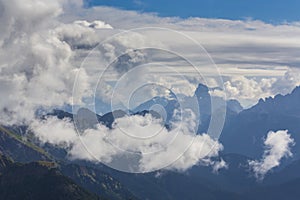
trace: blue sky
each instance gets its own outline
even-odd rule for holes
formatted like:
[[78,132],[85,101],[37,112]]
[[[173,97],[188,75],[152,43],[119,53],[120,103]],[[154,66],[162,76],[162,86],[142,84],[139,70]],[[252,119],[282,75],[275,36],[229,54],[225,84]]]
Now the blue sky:
[[186,0],[182,1],[166,0],[115,0],[86,0],[86,5],[89,6],[102,5],[115,7],[127,10],[134,10],[144,12],[153,12],[158,13],[159,16],[178,16],[183,18],[192,17],[217,18],[234,19],[242,19],[249,18],[256,19],[272,23],[279,23],[296,21],[300,21],[300,16],[299,12],[300,8],[300,0]]

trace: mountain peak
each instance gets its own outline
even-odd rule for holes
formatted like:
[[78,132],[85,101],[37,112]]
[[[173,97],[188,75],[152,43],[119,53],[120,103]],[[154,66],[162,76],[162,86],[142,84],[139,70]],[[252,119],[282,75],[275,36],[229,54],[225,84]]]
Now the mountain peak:
[[295,94],[295,93],[300,95],[300,85],[298,86],[296,86],[293,90],[291,94]]
[[243,108],[240,103],[240,102],[234,99],[231,99],[227,101],[227,108],[236,113],[238,113],[242,111],[243,109]]
[[209,96],[209,88],[205,85],[200,83],[199,85],[198,83],[198,86],[195,92],[195,95],[198,96],[205,94],[208,94]]
[[259,99],[258,103],[252,107],[248,109],[257,112],[265,111],[264,112],[268,111],[274,113],[272,112],[289,113],[293,113],[300,109],[298,102],[299,102],[300,98],[300,86],[296,86],[291,93],[285,95],[277,94],[276,96],[272,97],[268,97],[264,99]]

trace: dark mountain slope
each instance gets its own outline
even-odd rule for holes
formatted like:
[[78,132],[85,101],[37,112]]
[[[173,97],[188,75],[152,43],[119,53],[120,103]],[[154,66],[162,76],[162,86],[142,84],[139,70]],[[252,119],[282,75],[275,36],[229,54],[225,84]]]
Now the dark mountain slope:
[[228,165],[228,169],[221,169],[217,172],[213,173],[211,167],[200,166],[196,166],[189,170],[189,174],[196,179],[205,179],[217,185],[218,187],[223,189],[223,190],[237,193],[241,193],[257,185],[258,183],[252,173],[250,173],[248,162],[249,158],[241,155],[235,154],[227,154],[221,156]]
[[[3,127],[0,132],[0,152],[5,155],[9,156],[18,161],[23,162],[27,162],[43,160],[48,161],[58,161],[59,163],[60,173],[72,179],[79,185],[87,190],[106,198],[109,199],[123,200],[128,199],[138,199],[130,192],[118,181],[113,178],[108,174],[100,170],[96,170],[78,165],[65,164],[66,160],[65,159],[66,152],[63,150],[53,146],[47,144],[43,146],[47,151],[38,146],[34,144],[29,140],[22,140],[22,133],[12,132],[20,129],[16,127],[5,128]],[[0,170],[5,167],[10,165],[11,161],[4,156],[0,160]]]
[[[263,140],[269,131],[288,130],[289,132],[295,140],[296,144],[300,143],[300,87],[296,87],[292,93],[285,96],[277,95],[273,98],[268,98],[265,100],[260,100],[256,105],[251,108],[241,112],[230,121],[225,127],[220,138],[221,143],[224,145],[224,151],[227,153],[239,153],[256,159],[262,156],[263,148]],[[300,158],[300,145],[295,145],[292,150],[295,158]]]
[[97,169],[85,166],[81,166],[74,164],[61,164],[60,166],[61,170],[64,175],[69,177],[73,180],[79,185],[87,189],[92,192],[108,199],[119,200],[133,200],[137,199],[126,187],[113,177],[109,174]]
[[230,200],[239,199],[239,195],[235,193],[224,190],[217,185],[202,177],[200,179],[199,177],[195,178],[192,174],[187,173],[169,172],[160,172],[163,174],[159,175],[157,173],[145,174],[131,174],[119,173],[118,175],[114,174],[113,176],[117,176],[120,181],[124,184],[137,196],[142,199],[155,200],[181,200],[179,199],[194,200],[202,199],[209,200]]
[[21,134],[14,131],[15,127],[8,127],[0,126],[0,152],[11,157],[15,160],[21,162],[27,162],[39,160],[51,160],[51,156],[44,150],[38,146],[32,143],[25,138],[23,138]]
[[251,190],[243,194],[243,199],[248,200],[281,200],[285,199],[290,200],[299,200],[300,194],[300,189],[299,191],[300,185],[300,178],[298,178],[291,181],[284,183],[276,185],[261,187],[254,189]]
[[[95,200],[100,198],[77,185],[70,179],[62,175],[56,168],[54,163],[48,162],[37,162],[25,164],[15,163],[11,162],[6,162],[6,166],[2,169],[0,177],[0,195],[1,199],[13,200],[17,200],[21,199],[26,200],[41,200],[39,199],[48,200]],[[2,156],[1,156],[1,160],[8,160]]]
[[264,183],[267,184],[281,184],[285,182],[291,181],[295,179],[300,179],[300,171],[299,173],[300,165],[300,160],[296,160],[289,165],[279,171],[277,171],[274,173],[269,174],[264,180]]

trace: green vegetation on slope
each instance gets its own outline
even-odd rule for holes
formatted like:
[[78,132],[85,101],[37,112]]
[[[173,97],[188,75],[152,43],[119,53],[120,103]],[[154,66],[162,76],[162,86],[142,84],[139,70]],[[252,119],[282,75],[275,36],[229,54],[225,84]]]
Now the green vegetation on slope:
[[11,131],[8,129],[0,125],[0,132],[7,134],[9,136],[15,140],[16,140],[20,143],[28,147],[41,154],[47,158],[51,160],[52,160],[50,155],[40,147],[32,143],[27,141],[28,140],[24,140],[22,136],[17,134],[12,131]]
[[5,167],[3,166],[1,170],[0,181],[0,195],[1,199],[17,200],[21,199],[26,200],[41,200],[39,199],[48,200],[96,200],[101,199],[96,195],[91,193],[79,186],[70,179],[62,175],[55,166],[55,163],[46,162],[35,162],[24,164],[19,163],[15,163],[1,155],[1,161],[5,161]]

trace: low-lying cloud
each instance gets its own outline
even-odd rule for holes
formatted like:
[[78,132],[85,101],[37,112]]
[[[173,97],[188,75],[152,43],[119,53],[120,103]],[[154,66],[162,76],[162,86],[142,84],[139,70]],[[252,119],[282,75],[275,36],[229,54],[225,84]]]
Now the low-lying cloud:
[[214,171],[218,171],[221,168],[226,167],[225,161],[217,162],[210,159],[219,155],[217,153],[223,149],[222,145],[208,135],[207,134],[195,135],[191,127],[195,126],[194,117],[192,114],[181,122],[174,123],[171,130],[166,129],[161,120],[153,117],[149,114],[142,116],[137,115],[131,116],[126,116],[116,119],[112,129],[110,129],[99,123],[95,128],[87,129],[79,135],[76,131],[73,122],[67,119],[61,120],[54,117],[49,117],[45,120],[38,120],[31,124],[31,128],[38,139],[43,143],[49,143],[60,147],[66,149],[70,160],[76,159],[103,163],[111,167],[122,171],[135,172],[147,172],[162,169],[184,171],[195,165],[201,164],[213,166]]
[[249,161],[249,164],[254,173],[256,178],[262,180],[269,171],[275,167],[279,166],[280,164],[281,159],[285,157],[291,157],[292,155],[291,148],[294,144],[295,146],[294,140],[288,132],[287,130],[280,130],[276,132],[272,131],[268,133],[267,137],[264,142],[265,148],[265,150],[263,156],[261,160],[255,160]]

